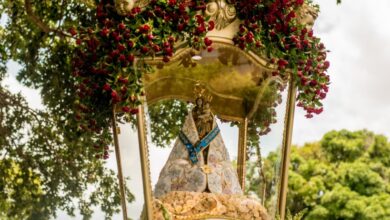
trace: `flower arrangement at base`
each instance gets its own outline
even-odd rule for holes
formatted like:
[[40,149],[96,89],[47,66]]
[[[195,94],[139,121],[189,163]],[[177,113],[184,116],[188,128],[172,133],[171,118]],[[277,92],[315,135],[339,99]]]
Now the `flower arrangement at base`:
[[[164,62],[169,62],[175,53],[178,42],[196,50],[205,50],[212,51],[212,40],[206,37],[207,33],[213,31],[219,24],[218,20],[205,13],[208,4],[213,2],[219,4],[221,0],[149,0],[136,2],[131,0],[96,0],[96,22],[89,27],[70,28],[69,33],[74,37],[75,51],[75,56],[72,61],[73,67],[73,75],[76,79],[78,100],[75,104],[76,111],[75,116],[79,121],[81,131],[99,133],[102,127],[108,126],[113,107],[125,113],[137,114],[141,98],[144,94],[142,79],[143,74],[149,70],[150,66],[144,62],[137,62],[149,57],[162,57]],[[329,66],[326,56],[327,51],[319,38],[315,37],[309,23],[305,20],[307,16],[316,17],[317,10],[310,1],[298,0],[229,0],[223,3],[228,4],[233,8],[240,23],[239,28],[233,39],[234,44],[241,49],[253,52],[267,59],[269,63],[275,70],[272,74],[287,78],[292,77],[294,83],[298,90],[297,105],[305,109],[307,113],[306,117],[311,118],[315,114],[320,114],[323,110],[321,100],[325,98],[328,91],[329,77],[326,72]],[[267,123],[259,122],[255,124],[271,124],[275,115],[271,114],[271,119],[267,116]],[[106,139],[102,134],[101,144],[105,145]]]

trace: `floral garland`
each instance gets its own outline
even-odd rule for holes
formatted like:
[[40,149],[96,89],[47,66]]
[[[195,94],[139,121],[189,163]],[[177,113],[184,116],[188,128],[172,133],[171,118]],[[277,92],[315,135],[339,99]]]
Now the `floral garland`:
[[[136,107],[140,104],[139,97],[144,94],[141,80],[142,74],[134,66],[134,60],[149,57],[162,56],[164,62],[168,62],[175,52],[174,43],[180,41],[195,49],[205,49],[212,51],[212,41],[206,37],[206,33],[213,30],[215,25],[204,13],[207,4],[207,0],[152,0],[143,8],[135,7],[126,15],[119,15],[115,8],[114,0],[96,0],[96,26],[84,28],[72,28],[68,31],[74,38],[76,45],[75,56],[72,62],[73,66],[73,75],[77,81],[77,94],[78,100],[75,104],[75,117],[79,121],[81,131],[101,133],[102,127],[109,125],[107,119],[112,110],[106,106],[115,106],[124,112],[134,114],[138,111]],[[315,114],[319,114],[323,110],[321,100],[325,98],[328,89],[329,77],[326,73],[329,63],[326,59],[326,51],[324,45],[313,35],[313,31],[299,23],[297,14],[304,4],[303,0],[232,0],[228,3],[234,4],[239,18],[243,21],[234,39],[234,43],[243,50],[250,50],[270,58],[270,63],[278,66],[277,70],[272,74],[286,77],[290,70],[298,90],[298,106],[303,107],[307,112],[306,117],[311,118]],[[109,153],[104,149],[104,153],[96,156],[107,158]]]

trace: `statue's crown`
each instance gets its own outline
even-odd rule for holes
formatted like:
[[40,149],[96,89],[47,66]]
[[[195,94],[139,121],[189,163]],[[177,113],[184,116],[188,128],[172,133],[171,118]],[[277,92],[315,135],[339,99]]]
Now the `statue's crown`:
[[212,101],[212,96],[208,93],[206,89],[202,84],[198,83],[197,83],[194,88],[194,94],[195,100],[199,99],[200,98],[209,103]]

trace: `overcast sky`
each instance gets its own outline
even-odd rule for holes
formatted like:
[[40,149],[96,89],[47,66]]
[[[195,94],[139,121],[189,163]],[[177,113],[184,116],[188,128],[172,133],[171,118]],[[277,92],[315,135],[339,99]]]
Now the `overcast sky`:
[[[329,72],[331,79],[330,91],[324,103],[324,113],[309,120],[304,117],[305,113],[301,109],[296,110],[293,138],[293,143],[300,144],[307,142],[319,140],[327,131],[345,129],[354,130],[367,129],[390,137],[390,76],[389,72],[390,56],[390,0],[343,0],[342,5],[336,5],[336,0],[315,0],[321,7],[321,12],[314,28],[316,35],[320,37],[331,52],[328,57],[331,63]],[[21,86],[15,79],[15,75],[18,68],[17,65],[10,63],[9,76],[2,84],[9,86],[10,90],[14,92],[21,91],[27,98],[31,106],[41,108],[39,92]],[[156,168],[152,173],[154,181],[157,177],[159,170],[164,163],[170,151],[159,151],[155,150],[151,158]],[[235,136],[236,131],[225,129],[224,137],[229,148],[234,149],[230,146],[236,146],[236,140],[230,136]],[[122,137],[121,141],[124,146],[134,145],[136,137]],[[124,147],[123,155],[135,155],[139,153]],[[128,173],[135,165],[128,160],[124,166]],[[110,166],[115,167],[115,163],[111,162]],[[235,152],[231,152],[234,158]]]

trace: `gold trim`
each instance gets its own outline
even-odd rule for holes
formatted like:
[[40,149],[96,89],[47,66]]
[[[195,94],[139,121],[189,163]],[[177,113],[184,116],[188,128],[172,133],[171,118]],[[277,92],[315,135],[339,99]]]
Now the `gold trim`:
[[125,187],[122,169],[121,155],[120,150],[118,136],[119,127],[117,127],[115,115],[115,104],[112,111],[112,126],[114,141],[116,159],[118,172],[119,185],[120,189],[121,204],[122,208],[123,219],[125,220],[129,219],[127,217],[127,213],[126,198]]
[[[241,49],[234,45],[232,41],[226,42],[227,39],[221,37],[215,36],[210,36],[209,38],[214,41],[212,47],[228,48],[235,51],[244,56],[254,64],[258,67],[267,71],[271,72],[276,70],[277,66],[268,62],[267,58],[263,58],[251,51],[246,51]],[[175,45],[175,48],[178,48],[168,64],[178,61],[183,55],[187,55],[187,53],[191,51],[195,53],[200,52],[188,47],[185,43]],[[163,62],[163,56],[157,56],[155,57],[147,57],[139,59],[135,58],[137,62],[144,62],[151,65],[164,65],[167,63]]]
[[289,87],[288,94],[288,100],[286,108],[287,111],[285,117],[285,123],[283,139],[283,143],[281,165],[281,170],[280,174],[281,178],[279,185],[279,193],[278,204],[280,219],[283,220],[285,219],[286,203],[287,194],[288,186],[288,175],[290,159],[291,146],[293,130],[294,116],[295,109],[296,93],[296,87],[293,81],[293,77],[290,77]]
[[143,185],[145,205],[145,216],[147,220],[152,220],[153,212],[153,199],[151,185],[150,165],[149,160],[149,154],[146,135],[146,128],[145,123],[146,123],[143,104],[138,107],[137,120],[137,125],[139,145],[139,149],[141,162],[141,169],[142,173]]
[[243,122],[240,123],[239,128],[238,154],[237,163],[237,172],[241,187],[244,192],[245,190],[246,170],[247,142],[247,132],[248,120],[246,117]]

